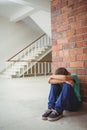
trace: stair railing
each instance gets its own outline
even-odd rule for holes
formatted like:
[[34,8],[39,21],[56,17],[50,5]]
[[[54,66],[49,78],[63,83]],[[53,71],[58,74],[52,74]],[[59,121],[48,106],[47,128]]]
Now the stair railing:
[[[14,65],[16,62],[12,62],[11,61],[16,60],[16,61],[25,60],[23,59],[27,60],[30,60],[31,58],[32,57],[36,55],[36,52],[42,50],[40,49],[44,49],[42,48],[46,46],[51,46],[51,39],[45,34],[44,34],[37,39],[31,43],[23,49],[7,60],[6,61],[7,63],[6,68],[2,71],[4,71]],[[9,63],[11,62],[11,64]]]
[[23,49],[9,59],[8,58],[7,62],[13,60],[21,60],[26,56],[28,56],[28,58],[34,55],[37,51],[38,50],[44,49],[42,48],[46,46],[51,46],[51,41],[49,37],[45,34],[43,34],[43,35],[38,38],[38,39],[34,41]]
[[[48,46],[52,46],[51,43],[51,41],[49,37],[45,34],[43,34],[43,35],[38,38],[38,39],[34,41],[23,49],[9,59],[8,58],[7,63],[10,65],[6,65],[6,67],[3,71],[3,72],[8,69],[11,68],[13,68],[16,63],[19,62],[23,61],[27,63],[26,64],[29,62],[33,62],[32,61],[31,59],[38,54],[37,53],[37,52],[43,50],[43,48]],[[34,61],[32,64],[33,64],[36,62]],[[29,67],[28,64],[27,66]],[[27,69],[29,69],[28,67]]]
[[[32,76],[39,76],[46,75],[44,76],[52,74],[51,73],[51,63],[53,62],[49,61],[37,61],[39,62],[35,61],[31,61],[23,60],[25,61],[21,60],[23,61],[11,61],[14,62],[19,63],[17,62],[21,63],[19,62],[24,63],[25,63],[27,64],[20,69],[21,70],[16,71],[16,78],[17,77],[26,77],[29,76],[27,77]],[[15,75],[12,75],[13,79],[15,76]],[[13,68],[14,70],[14,65]]]

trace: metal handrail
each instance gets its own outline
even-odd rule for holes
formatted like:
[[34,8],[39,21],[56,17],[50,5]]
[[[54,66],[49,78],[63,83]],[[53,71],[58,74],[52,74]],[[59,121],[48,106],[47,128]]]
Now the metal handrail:
[[6,62],[53,62],[50,60],[40,60],[42,61],[34,60],[30,61],[32,60],[11,60]]
[[[20,65],[20,67],[21,67],[21,63],[22,63],[22,66],[23,70],[24,69],[23,73],[24,73],[26,72],[25,67],[27,63],[27,70],[31,68],[30,67],[29,64],[33,64],[30,66],[36,66],[37,63],[39,66],[39,63],[44,64],[42,65],[46,64],[50,64],[51,62],[51,61],[47,59],[47,60],[42,61],[43,56],[46,56],[51,50],[51,39],[45,34],[44,34],[30,44],[16,54],[6,61],[7,62],[9,63],[5,65],[7,66],[6,67],[2,72],[2,73],[6,71],[6,70],[8,71],[9,69],[13,69],[13,70],[17,69],[14,67],[17,67],[17,65],[19,65],[20,64]],[[21,72],[21,68],[20,68],[18,67],[19,71],[20,74]],[[25,62],[23,63],[22,62]],[[20,63],[19,62],[18,64],[19,61]]]
[[6,59],[7,63],[9,61],[11,61],[11,59],[12,59],[16,56],[22,52],[30,46],[41,38],[47,34],[44,34],[42,35],[34,41],[27,46],[23,49],[21,50],[17,53],[7,60]]
[[[26,77],[26,75],[31,76],[46,75],[50,75],[51,73],[51,65],[52,61],[48,60],[38,61],[31,61],[25,60],[27,61],[23,60],[21,61],[15,60],[13,61],[11,61],[12,72],[11,70],[12,74],[12,77]],[[17,69],[20,65],[21,63],[21,68],[17,70],[16,69],[16,73],[14,75],[13,73],[15,72],[15,67],[14,66],[15,62],[16,64]]]

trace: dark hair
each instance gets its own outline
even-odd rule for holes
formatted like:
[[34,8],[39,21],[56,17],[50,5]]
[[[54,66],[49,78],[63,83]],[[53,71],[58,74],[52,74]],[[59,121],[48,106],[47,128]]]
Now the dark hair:
[[55,75],[70,75],[70,71],[69,73],[66,68],[62,67],[61,67],[57,69],[56,68]]

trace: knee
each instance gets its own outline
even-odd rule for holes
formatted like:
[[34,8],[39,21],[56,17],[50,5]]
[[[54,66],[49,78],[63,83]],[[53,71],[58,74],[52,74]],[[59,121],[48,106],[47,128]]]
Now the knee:
[[51,84],[51,90],[57,91],[60,90],[60,85],[58,84]]
[[51,87],[59,87],[61,85],[57,84],[51,84]]
[[69,90],[73,89],[71,85],[67,83],[64,83],[63,85],[63,89]]

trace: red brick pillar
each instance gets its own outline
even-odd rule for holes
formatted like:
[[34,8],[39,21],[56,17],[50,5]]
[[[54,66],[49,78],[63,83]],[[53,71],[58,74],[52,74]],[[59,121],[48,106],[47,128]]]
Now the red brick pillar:
[[78,74],[80,80],[81,86],[81,93],[83,101],[87,102],[87,0],[52,0],[51,3],[51,14],[52,32],[52,71],[54,72],[56,68],[61,67],[66,67],[70,72]]

